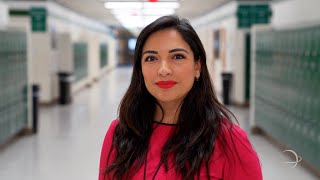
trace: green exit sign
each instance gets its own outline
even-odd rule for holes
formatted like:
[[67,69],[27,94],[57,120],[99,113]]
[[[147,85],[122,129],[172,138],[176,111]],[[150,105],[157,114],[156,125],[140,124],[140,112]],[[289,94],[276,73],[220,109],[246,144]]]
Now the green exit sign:
[[45,32],[47,28],[46,22],[47,16],[47,10],[45,8],[39,7],[32,7],[30,12],[32,27],[32,31],[37,32]]
[[271,10],[268,4],[261,4],[257,5],[239,5],[237,11],[238,27],[241,28],[250,28],[252,25],[257,24],[268,24],[270,20],[270,18],[272,14]]

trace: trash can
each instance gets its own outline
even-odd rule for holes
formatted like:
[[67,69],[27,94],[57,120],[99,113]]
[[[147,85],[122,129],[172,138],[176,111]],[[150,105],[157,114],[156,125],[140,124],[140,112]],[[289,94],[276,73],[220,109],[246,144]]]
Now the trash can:
[[33,120],[32,131],[35,135],[36,134],[38,129],[38,112],[39,96],[39,92],[40,90],[39,85],[32,85],[32,118]]
[[224,72],[223,74],[222,72],[222,77],[223,93],[223,102],[225,105],[229,105],[230,103],[230,92],[232,81],[232,73],[228,73]]
[[64,72],[60,72],[58,73],[59,79],[59,104],[65,105],[66,104],[70,104],[72,100],[71,93],[72,78],[72,73]]

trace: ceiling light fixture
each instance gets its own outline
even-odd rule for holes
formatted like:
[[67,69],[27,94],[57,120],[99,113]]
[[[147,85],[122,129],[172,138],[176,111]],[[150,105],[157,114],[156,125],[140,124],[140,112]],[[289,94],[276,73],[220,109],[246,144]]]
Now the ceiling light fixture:
[[161,16],[165,15],[174,14],[175,10],[181,6],[177,1],[153,1],[147,0],[149,1],[109,1],[104,3],[105,8],[110,10],[112,14],[116,17],[123,26],[127,28],[142,28],[148,24],[152,22]]
[[105,8],[110,9],[141,9],[143,5],[143,3],[141,2],[105,2],[104,4]]

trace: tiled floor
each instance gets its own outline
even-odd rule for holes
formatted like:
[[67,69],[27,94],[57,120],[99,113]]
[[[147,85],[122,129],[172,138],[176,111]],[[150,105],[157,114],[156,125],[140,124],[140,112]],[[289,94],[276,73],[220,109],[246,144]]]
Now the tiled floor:
[[[90,180],[97,179],[100,150],[105,133],[111,121],[117,117],[117,110],[119,102],[124,92],[128,86],[131,74],[131,67],[124,67],[116,69],[108,74],[90,88],[82,91],[75,95],[72,105],[47,107],[40,109],[40,120],[39,131],[37,135],[23,137],[16,140],[6,147],[0,150],[0,180]],[[249,138],[257,151],[261,161],[265,180],[316,180],[317,178],[312,175],[298,164],[295,168],[291,168],[292,165],[284,163],[291,160],[280,150],[274,147],[262,137],[249,134]],[[248,131],[248,120],[249,114],[248,109],[230,107],[231,111],[235,113],[242,128]]]

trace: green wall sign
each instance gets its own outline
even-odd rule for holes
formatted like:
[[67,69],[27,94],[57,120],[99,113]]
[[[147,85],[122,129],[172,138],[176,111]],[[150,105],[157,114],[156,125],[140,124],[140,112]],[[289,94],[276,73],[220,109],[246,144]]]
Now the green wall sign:
[[241,28],[250,28],[252,25],[257,24],[267,24],[269,23],[272,12],[268,4],[261,4],[257,5],[239,5],[237,11],[238,27]]
[[32,31],[35,32],[42,32],[46,31],[47,28],[46,27],[47,12],[45,8],[39,7],[33,7],[30,12],[32,27]]

